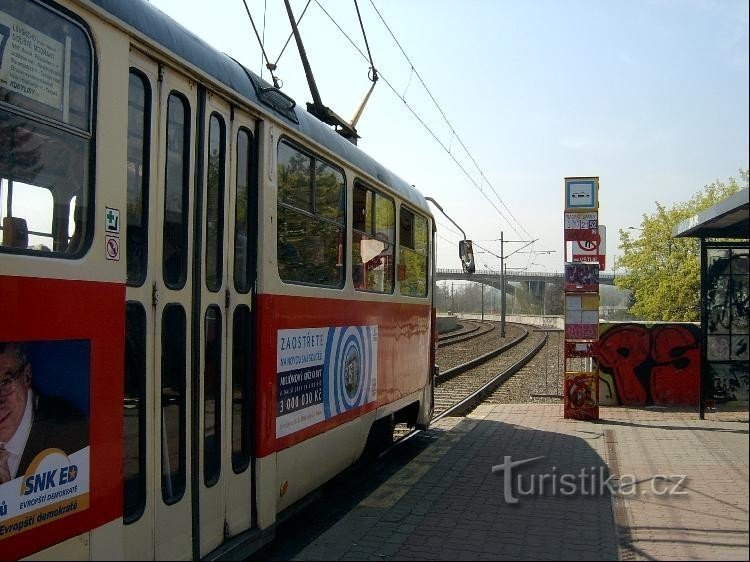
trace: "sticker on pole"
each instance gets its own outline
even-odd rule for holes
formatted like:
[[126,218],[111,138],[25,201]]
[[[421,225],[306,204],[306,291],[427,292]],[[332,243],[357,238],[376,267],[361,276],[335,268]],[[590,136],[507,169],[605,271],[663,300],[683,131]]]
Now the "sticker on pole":
[[595,210],[594,212],[564,212],[564,241],[591,241],[595,240],[598,234],[598,214]]
[[598,231],[596,237],[592,240],[577,240],[572,242],[572,262],[598,262],[600,271],[605,270],[606,236],[606,227],[603,225],[598,225]]

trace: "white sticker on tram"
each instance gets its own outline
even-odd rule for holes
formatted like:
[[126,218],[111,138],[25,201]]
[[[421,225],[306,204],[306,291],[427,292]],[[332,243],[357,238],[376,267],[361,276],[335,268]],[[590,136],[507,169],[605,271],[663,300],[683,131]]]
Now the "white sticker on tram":
[[62,110],[63,100],[64,70],[66,55],[66,46],[34,27],[29,26],[5,12],[0,11],[0,47],[0,63],[5,63],[0,66],[0,82],[2,86],[40,103]]
[[279,330],[277,336],[277,393],[276,438],[286,436],[350,410],[375,401],[377,396],[377,350],[378,326],[345,326],[338,327]]

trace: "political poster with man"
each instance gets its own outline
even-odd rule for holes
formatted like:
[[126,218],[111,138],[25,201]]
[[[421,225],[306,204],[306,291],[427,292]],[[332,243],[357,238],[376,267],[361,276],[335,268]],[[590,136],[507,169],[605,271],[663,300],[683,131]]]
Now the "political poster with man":
[[0,540],[87,509],[89,504],[89,411],[90,343],[87,339],[66,341],[0,342]]

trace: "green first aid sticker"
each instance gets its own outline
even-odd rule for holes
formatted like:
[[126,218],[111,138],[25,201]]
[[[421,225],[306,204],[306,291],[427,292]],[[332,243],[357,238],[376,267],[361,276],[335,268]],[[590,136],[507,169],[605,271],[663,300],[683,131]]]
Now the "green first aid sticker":
[[105,228],[106,232],[111,233],[120,233],[120,210],[106,207],[105,220]]

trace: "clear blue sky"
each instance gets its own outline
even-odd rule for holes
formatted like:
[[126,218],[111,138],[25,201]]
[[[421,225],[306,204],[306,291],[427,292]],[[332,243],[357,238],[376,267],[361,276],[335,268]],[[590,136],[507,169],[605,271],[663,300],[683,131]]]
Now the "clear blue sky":
[[[617,254],[618,229],[639,225],[644,214],[654,213],[656,201],[667,206],[686,200],[708,183],[733,177],[748,166],[749,139],[748,2],[744,0],[650,0],[626,1],[532,0],[358,0],[376,68],[468,171],[468,177],[382,79],[378,84],[358,125],[360,147],[422,192],[436,199],[471,239],[498,255],[501,230],[506,240],[540,239],[533,245],[534,251],[556,250],[549,254],[515,253],[506,265],[548,271],[562,271],[564,182],[565,176],[600,176],[600,222],[607,227],[607,270]],[[312,0],[300,28],[324,104],[349,119],[369,87],[368,64],[322,11],[322,5],[364,52],[364,43],[352,0]],[[150,0],[155,5],[214,46],[259,73],[263,68],[260,49],[241,0],[186,1]],[[276,60],[291,29],[281,0],[246,0],[272,61]],[[279,61],[276,73],[284,82],[283,90],[304,107],[311,97],[293,40]],[[458,230],[436,210],[438,222],[438,267],[460,267],[457,252]],[[375,4],[454,130],[456,138],[377,14]],[[477,265],[498,269],[500,260],[490,254],[478,253]],[[292,0],[295,15],[301,14],[306,1]],[[508,242],[506,255],[521,247],[520,243]]]

